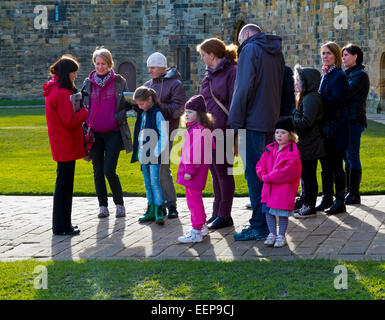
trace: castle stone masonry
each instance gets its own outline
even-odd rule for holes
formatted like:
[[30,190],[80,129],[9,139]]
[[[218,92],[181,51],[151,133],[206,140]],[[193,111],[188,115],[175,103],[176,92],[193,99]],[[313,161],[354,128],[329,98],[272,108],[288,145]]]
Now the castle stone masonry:
[[153,51],[160,51],[167,56],[169,66],[177,65],[189,97],[198,92],[205,68],[195,47],[206,38],[217,37],[228,43],[236,43],[239,30],[246,23],[256,23],[266,32],[282,36],[286,64],[293,68],[296,63],[321,69],[319,50],[321,44],[329,40],[337,42],[341,47],[351,42],[361,46],[364,51],[364,62],[371,81],[368,108],[371,112],[385,112],[385,0],[353,0],[337,1],[303,0],[298,1],[286,0],[230,0],[155,0],[151,1],[121,0],[11,0],[1,0],[0,8],[0,99],[21,99],[42,98],[42,85],[47,79],[49,65],[66,52],[77,57],[81,65],[76,84],[79,88],[83,80],[93,68],[91,59],[93,50],[98,46],[104,45],[112,52],[115,62],[115,71],[122,73],[127,79],[131,91],[149,79],[145,60]]

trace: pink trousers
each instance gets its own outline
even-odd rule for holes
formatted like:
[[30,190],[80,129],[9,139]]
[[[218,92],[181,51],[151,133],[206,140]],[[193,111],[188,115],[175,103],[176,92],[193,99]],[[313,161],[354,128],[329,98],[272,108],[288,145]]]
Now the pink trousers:
[[206,222],[206,215],[204,207],[202,195],[202,191],[200,190],[195,189],[187,187],[186,188],[186,198],[187,204],[191,214],[191,219],[192,227],[197,230],[201,230],[204,223],[205,225]]

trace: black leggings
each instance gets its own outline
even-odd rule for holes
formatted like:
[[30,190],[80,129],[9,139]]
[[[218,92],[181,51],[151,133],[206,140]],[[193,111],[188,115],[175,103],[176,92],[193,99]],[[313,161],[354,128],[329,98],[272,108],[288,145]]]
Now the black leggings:
[[306,206],[315,207],[318,191],[317,174],[316,175],[317,169],[317,164],[318,160],[317,159],[313,160],[306,160],[302,161],[302,185],[304,189],[304,202]]

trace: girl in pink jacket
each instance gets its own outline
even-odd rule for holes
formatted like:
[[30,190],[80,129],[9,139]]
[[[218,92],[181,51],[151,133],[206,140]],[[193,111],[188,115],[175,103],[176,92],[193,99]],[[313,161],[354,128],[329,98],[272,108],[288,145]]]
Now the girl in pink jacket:
[[178,241],[183,243],[200,242],[203,240],[203,236],[207,235],[208,231],[206,223],[206,215],[203,203],[202,192],[205,187],[211,158],[213,143],[212,135],[210,130],[213,125],[213,118],[206,110],[206,106],[205,101],[202,95],[195,95],[185,104],[185,117],[187,129],[184,133],[184,141],[181,152],[181,161],[178,169],[176,182],[186,187],[186,201],[191,214],[192,229],[184,236],[178,237]]
[[[275,126],[275,142],[268,145],[256,166],[256,171],[259,179],[264,183],[262,188],[261,201],[270,233],[264,243],[265,245],[277,247],[281,247],[285,246],[286,242],[285,236],[288,224],[288,217],[293,215],[293,211],[301,174],[301,168],[300,154],[296,144],[298,138],[294,131],[293,120],[289,117],[282,117]],[[279,234],[277,235],[276,217],[278,216],[279,220]]]

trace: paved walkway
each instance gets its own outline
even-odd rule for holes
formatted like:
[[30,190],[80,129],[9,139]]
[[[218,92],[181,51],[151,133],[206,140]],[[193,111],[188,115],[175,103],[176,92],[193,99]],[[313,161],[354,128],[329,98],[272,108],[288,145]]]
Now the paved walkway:
[[[244,208],[249,198],[235,198],[233,209],[234,226],[210,232],[201,244],[178,244],[176,239],[190,228],[190,219],[185,199],[178,199],[179,218],[171,220],[166,219],[164,227],[152,223],[139,224],[137,220],[145,212],[146,198],[125,197],[125,202],[128,213],[125,218],[116,218],[112,213],[108,219],[97,219],[97,197],[75,197],[73,203],[73,223],[78,225],[81,232],[79,236],[53,236],[51,231],[52,197],[14,196],[0,196],[0,261],[10,261],[34,258],[43,260],[50,259],[58,260],[63,259],[172,259],[217,261],[221,260],[264,259],[327,258],[347,260],[372,259],[385,259],[385,196],[363,196],[361,205],[347,206],[348,213],[329,216],[322,212],[315,217],[304,220],[289,218],[288,237],[288,246],[278,249],[264,247],[263,241],[234,241],[233,234],[242,230],[243,226],[247,224],[252,212]],[[206,208],[211,208],[213,198],[204,198]],[[115,207],[111,206],[110,210],[114,211]]]

